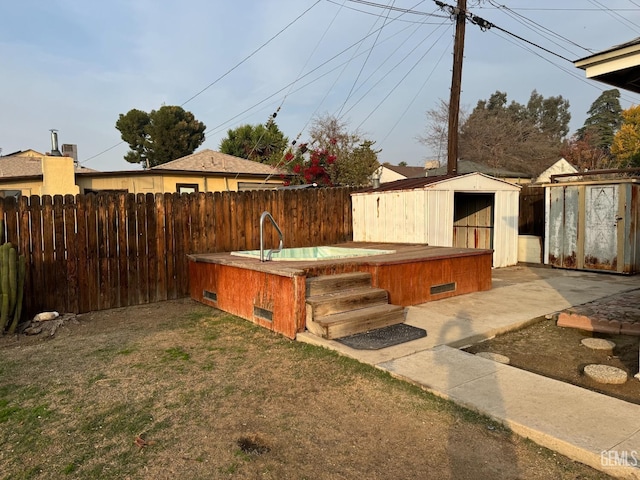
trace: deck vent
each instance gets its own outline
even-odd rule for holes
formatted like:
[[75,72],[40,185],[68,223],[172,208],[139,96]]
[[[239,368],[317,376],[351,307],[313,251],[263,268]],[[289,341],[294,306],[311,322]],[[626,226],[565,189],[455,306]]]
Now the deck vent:
[[214,302],[217,302],[217,295],[216,293],[205,290],[203,290],[203,298]]
[[271,322],[273,321],[273,312],[256,306],[254,306],[254,316]]
[[456,289],[456,285],[455,281],[450,283],[435,285],[430,287],[430,294],[433,295],[448,292],[455,291]]

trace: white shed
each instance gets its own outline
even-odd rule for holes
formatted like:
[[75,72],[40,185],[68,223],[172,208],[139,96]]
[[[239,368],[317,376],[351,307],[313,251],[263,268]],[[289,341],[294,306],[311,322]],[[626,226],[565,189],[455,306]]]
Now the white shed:
[[518,260],[518,223],[520,186],[479,173],[472,173],[463,175],[417,178],[401,180],[384,184],[380,187],[352,193],[353,241],[369,242],[416,243],[448,247],[493,249],[493,267],[502,267],[516,264]]

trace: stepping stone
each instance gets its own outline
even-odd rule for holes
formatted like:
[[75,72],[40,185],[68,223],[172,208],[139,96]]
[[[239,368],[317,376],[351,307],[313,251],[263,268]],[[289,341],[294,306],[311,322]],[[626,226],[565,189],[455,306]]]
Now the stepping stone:
[[588,337],[581,340],[581,344],[591,349],[596,350],[607,350],[612,351],[616,346],[614,342],[604,339],[596,338],[592,338]]
[[480,352],[476,353],[476,357],[477,356],[491,360],[500,363],[509,365],[510,361],[509,357],[497,353],[487,352]]
[[584,371],[585,375],[597,382],[605,384],[623,384],[627,381],[628,375],[624,370],[612,366],[599,364],[591,364],[584,367]]

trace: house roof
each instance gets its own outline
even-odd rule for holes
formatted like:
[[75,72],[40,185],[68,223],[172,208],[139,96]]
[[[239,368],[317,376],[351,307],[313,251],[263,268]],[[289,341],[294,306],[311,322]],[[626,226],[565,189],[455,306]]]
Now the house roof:
[[[477,172],[480,173],[495,177],[508,178],[530,178],[532,175],[521,172],[515,172],[504,169],[494,168],[487,165],[478,163],[468,160],[458,160],[458,174],[465,174]],[[426,174],[430,177],[433,176],[441,176],[447,174],[447,165],[446,165],[433,169],[429,169]]]
[[398,166],[394,165],[384,164],[383,167],[388,169],[396,173],[405,177],[406,178],[410,178],[421,177],[425,175],[425,171],[424,167],[412,166]]
[[357,194],[364,193],[374,193],[390,191],[411,190],[423,188],[428,185],[432,185],[449,181],[453,181],[467,177],[480,177],[504,184],[514,188],[521,188],[520,186],[512,184],[506,181],[481,173],[473,172],[473,173],[450,175],[445,175],[425,177],[403,179],[391,182],[384,183],[376,188],[372,187],[352,192]]
[[609,85],[637,93],[640,93],[640,36],[630,41],[610,48],[573,62],[575,66],[584,70],[587,78],[593,79]]
[[[43,174],[42,169],[42,164],[41,160],[44,155],[40,156],[23,155],[19,153],[0,157],[0,178],[41,176]],[[90,172],[94,170],[80,166],[76,166],[76,173],[85,172]]]
[[195,172],[249,174],[253,175],[258,174],[267,175],[280,174],[284,172],[269,165],[237,157],[208,149],[153,167],[151,170],[178,170]]

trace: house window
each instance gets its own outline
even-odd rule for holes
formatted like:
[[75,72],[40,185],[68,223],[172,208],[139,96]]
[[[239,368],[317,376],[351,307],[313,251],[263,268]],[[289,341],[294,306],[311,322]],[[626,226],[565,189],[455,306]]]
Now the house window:
[[181,194],[184,193],[188,194],[191,193],[198,193],[199,189],[198,188],[198,184],[177,183],[176,186],[176,191]]
[[21,196],[22,192],[21,190],[0,190],[0,198],[15,197],[16,199]]
[[84,188],[83,191],[84,194],[119,194],[123,193],[127,194],[129,190],[125,189],[96,189]]

